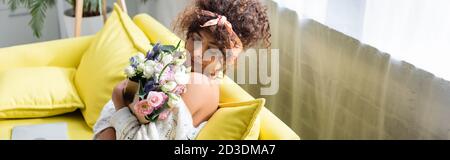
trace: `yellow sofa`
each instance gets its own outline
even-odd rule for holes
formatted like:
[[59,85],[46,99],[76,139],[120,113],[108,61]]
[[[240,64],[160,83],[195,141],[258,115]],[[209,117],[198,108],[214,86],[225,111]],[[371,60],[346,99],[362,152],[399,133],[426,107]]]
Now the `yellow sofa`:
[[[93,39],[92,35],[84,37],[67,39],[38,43],[4,48],[0,49],[0,73],[9,69],[21,67],[33,67],[52,66],[59,67],[78,68],[82,55]],[[14,126],[23,125],[62,122],[67,123],[69,132],[69,138],[75,140],[87,140],[92,138],[92,130],[85,122],[81,113],[78,109],[77,111],[70,113],[51,117],[41,118],[19,119],[0,119],[0,140],[6,140],[11,139],[11,131]],[[261,140],[277,140],[281,139],[290,140],[297,140],[301,138],[296,134],[285,124],[271,112],[264,107],[260,113],[261,123],[261,128],[259,138]],[[142,14],[134,17],[133,21],[144,32],[151,42],[157,41],[168,44],[178,42],[179,38],[172,33],[157,21],[148,15]],[[220,103],[245,101],[255,99],[230,79],[226,77],[221,87],[220,99]]]

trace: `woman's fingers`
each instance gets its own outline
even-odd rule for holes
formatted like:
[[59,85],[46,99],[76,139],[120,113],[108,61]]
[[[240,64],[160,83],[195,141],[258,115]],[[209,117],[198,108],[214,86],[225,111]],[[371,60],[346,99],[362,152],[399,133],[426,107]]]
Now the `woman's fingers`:
[[121,109],[121,108],[126,106],[126,105],[123,98],[123,91],[125,87],[126,83],[124,80],[117,85],[116,86],[113,90],[112,96],[112,100],[116,109],[117,110]]

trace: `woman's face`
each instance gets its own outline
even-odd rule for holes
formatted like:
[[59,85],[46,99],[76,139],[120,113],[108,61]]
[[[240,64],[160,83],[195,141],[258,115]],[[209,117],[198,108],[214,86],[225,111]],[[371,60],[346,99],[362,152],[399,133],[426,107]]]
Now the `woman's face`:
[[192,65],[192,72],[198,72],[203,73],[207,75],[213,76],[223,70],[224,62],[227,58],[227,65],[232,65],[235,59],[235,55],[233,52],[232,60],[229,61],[230,58],[225,57],[226,53],[222,53],[222,52],[215,39],[211,33],[201,30],[203,31],[193,33],[187,38],[186,43],[186,50],[188,51],[191,65]]

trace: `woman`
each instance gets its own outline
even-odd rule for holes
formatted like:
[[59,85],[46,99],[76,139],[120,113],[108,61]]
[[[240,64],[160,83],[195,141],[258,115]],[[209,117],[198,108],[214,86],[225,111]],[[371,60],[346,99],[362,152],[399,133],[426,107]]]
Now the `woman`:
[[[262,40],[268,48],[269,47],[270,29],[268,18],[266,13],[267,9],[257,0],[194,0],[193,4],[187,8],[179,16],[175,29],[179,33],[185,35],[186,43],[185,47],[190,59],[191,64],[193,65],[190,82],[187,86],[187,92],[182,95],[183,102],[185,103],[181,104],[179,113],[173,116],[174,123],[164,122],[158,124],[152,128],[160,131],[158,133],[152,132],[151,124],[140,124],[139,121],[143,117],[134,117],[132,107],[126,107],[134,104],[126,104],[123,98],[123,91],[126,86],[126,81],[119,83],[115,88],[112,95],[112,101],[106,105],[99,120],[94,128],[95,139],[152,139],[152,135],[158,139],[195,139],[197,133],[218,108],[219,100],[219,87],[217,82],[227,67],[226,66],[234,64],[240,52],[244,49],[252,47]],[[188,126],[183,128],[178,126]]]

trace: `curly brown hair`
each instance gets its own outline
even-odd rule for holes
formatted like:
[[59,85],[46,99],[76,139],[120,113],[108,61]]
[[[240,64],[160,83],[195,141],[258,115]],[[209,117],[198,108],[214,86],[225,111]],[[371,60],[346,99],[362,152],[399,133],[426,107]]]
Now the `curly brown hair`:
[[[178,17],[173,29],[178,33],[186,36],[185,38],[191,37],[190,34],[198,32],[203,29],[205,29],[211,33],[217,41],[221,48],[228,48],[230,40],[233,41],[234,37],[230,37],[224,26],[212,26],[205,28],[201,27],[204,23],[220,15],[227,17],[227,20],[232,24],[233,30],[242,42],[244,48],[252,47],[262,40],[264,41],[265,47],[269,48],[271,44],[269,39],[271,38],[269,21],[267,14],[267,7],[263,5],[257,0],[194,0],[191,6],[187,7]],[[215,13],[216,15],[212,17],[208,15],[201,14],[201,11],[207,11]]]

